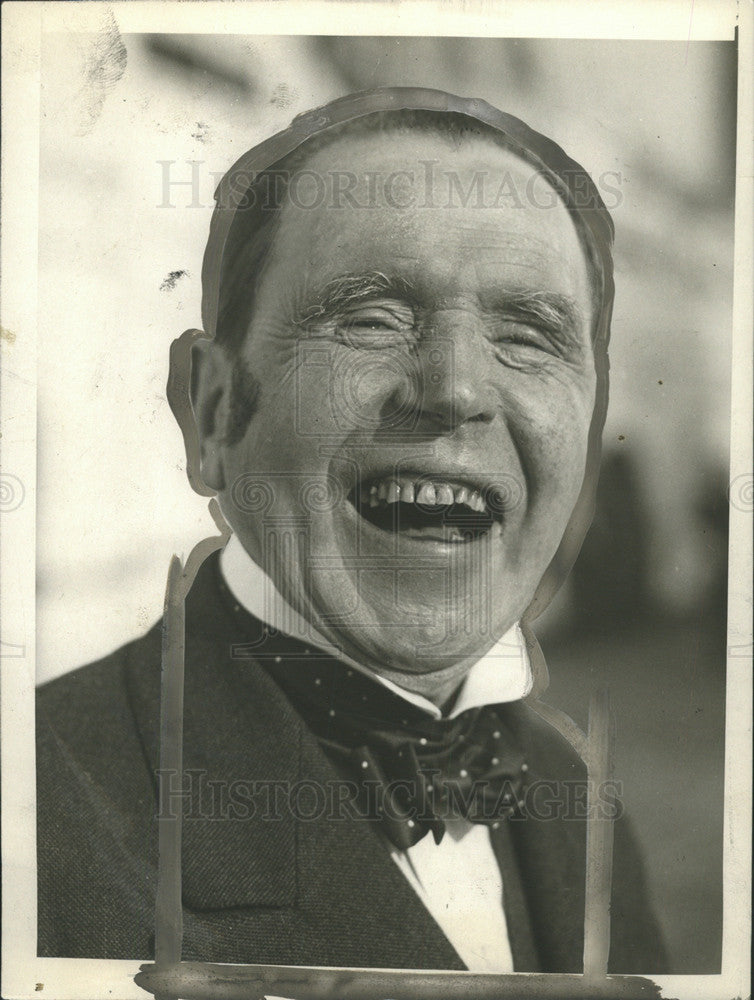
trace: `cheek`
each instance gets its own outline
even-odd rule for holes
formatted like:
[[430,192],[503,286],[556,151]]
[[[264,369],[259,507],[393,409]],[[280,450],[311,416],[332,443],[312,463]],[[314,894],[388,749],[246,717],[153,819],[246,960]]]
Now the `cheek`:
[[309,357],[303,360],[296,370],[297,400],[301,412],[306,412],[308,424],[329,434],[343,435],[355,432],[372,432],[397,420],[413,394],[414,375],[408,354],[386,350],[356,350],[330,344],[313,348]]
[[556,386],[532,388],[532,404],[528,409],[520,446],[526,457],[531,480],[530,485],[533,499],[544,497],[549,500],[574,499],[583,482],[591,417],[594,403],[594,379],[587,377],[577,383],[560,383]]
[[562,486],[579,485],[583,477],[587,446],[588,425],[580,420],[559,423],[548,427],[539,440],[539,462],[543,475]]
[[259,404],[257,413],[250,427],[249,448],[260,447],[280,453],[298,450],[300,441],[316,435],[320,426],[329,424],[328,386],[329,356],[316,343],[297,340],[288,332],[287,337],[272,341],[259,337],[247,359],[247,365],[259,382]]

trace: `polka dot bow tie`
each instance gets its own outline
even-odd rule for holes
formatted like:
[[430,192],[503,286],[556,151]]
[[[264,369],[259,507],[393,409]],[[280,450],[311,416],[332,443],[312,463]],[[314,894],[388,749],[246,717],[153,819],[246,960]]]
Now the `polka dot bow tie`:
[[265,653],[260,658],[344,776],[348,802],[349,814],[380,823],[384,832],[398,849],[408,849],[431,831],[437,844],[444,837],[445,820],[462,817],[494,828],[521,809],[527,766],[517,740],[508,705],[493,705],[470,709],[451,719],[434,719],[369,677],[314,649],[279,635],[265,641]]

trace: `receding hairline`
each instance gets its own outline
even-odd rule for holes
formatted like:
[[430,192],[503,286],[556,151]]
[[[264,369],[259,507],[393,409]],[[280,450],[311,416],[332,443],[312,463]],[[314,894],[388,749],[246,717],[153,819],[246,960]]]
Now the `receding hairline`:
[[389,109],[374,112],[324,128],[302,142],[297,148],[273,165],[267,170],[286,170],[291,173],[310,168],[316,157],[342,142],[354,143],[361,139],[374,141],[382,132],[414,140],[418,134],[442,141],[450,148],[457,149],[475,139],[488,142],[493,146],[510,154],[544,176],[559,196],[560,200],[569,208],[565,194],[553,184],[554,170],[542,170],[543,164],[537,155],[508,134],[487,123],[460,112],[417,109]]
[[[290,179],[303,177],[320,178],[331,185],[337,184],[344,176],[349,175],[360,184],[384,182],[393,176],[405,175],[410,183],[429,184],[450,180],[458,164],[455,158],[470,150],[475,150],[475,162],[463,164],[473,169],[489,169],[491,182],[499,187],[503,180],[510,179],[511,167],[518,169],[525,178],[526,187],[514,192],[517,197],[530,197],[530,178],[536,178],[555,195],[559,206],[572,214],[562,194],[553,184],[551,178],[516,146],[492,130],[468,132],[459,140],[450,132],[439,133],[428,127],[418,133],[405,125],[382,130],[363,127],[357,131],[346,129],[311,148],[299,151],[294,162],[287,162],[282,170]],[[299,207],[309,209],[308,205],[297,206],[288,199],[281,206],[282,210]],[[366,164],[354,163],[362,151],[370,158]],[[385,159],[385,174],[379,178],[380,159]],[[436,151],[420,145],[423,141],[437,146]],[[447,208],[463,207],[451,198]],[[393,170],[402,161],[407,171]],[[386,207],[407,208],[412,206],[386,204]],[[442,155],[443,146],[450,155],[445,159]],[[427,156],[434,151],[437,156]]]

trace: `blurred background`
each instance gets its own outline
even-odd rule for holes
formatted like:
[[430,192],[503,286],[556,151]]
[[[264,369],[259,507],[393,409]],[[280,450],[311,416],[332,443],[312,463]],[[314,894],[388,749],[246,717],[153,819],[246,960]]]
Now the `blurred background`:
[[607,682],[618,714],[618,774],[643,847],[653,896],[677,973],[716,972],[720,958],[730,344],[732,284],[736,58],[734,43],[377,37],[122,35],[104,4],[97,32],[46,35],[42,63],[39,306],[37,653],[39,683],[104,654],[145,631],[161,614],[168,560],[215,530],[202,499],[192,493],[185,478],[183,445],[164,396],[170,340],[200,324],[200,270],[216,182],[241,152],[288,124],[294,115],[342,94],[381,85],[428,86],[487,100],[549,136],[589,170],[601,189],[616,222],[616,294],[612,345],[612,392],[597,516],[572,576],[537,627],[552,676],[547,698],[584,725],[590,689]]

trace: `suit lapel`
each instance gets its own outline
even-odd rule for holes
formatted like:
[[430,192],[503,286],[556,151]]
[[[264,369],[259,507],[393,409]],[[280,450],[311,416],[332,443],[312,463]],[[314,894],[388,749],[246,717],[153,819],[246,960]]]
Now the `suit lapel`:
[[[354,820],[332,806],[342,781],[278,686],[252,658],[232,655],[249,638],[219,598],[213,556],[200,569],[187,601],[184,705],[183,898],[186,920],[187,951],[207,961],[277,961],[283,964],[351,965],[464,969],[463,963],[390,857],[377,831],[367,822]],[[152,656],[131,664],[130,684],[132,703],[154,773],[159,765],[159,635],[156,631]],[[274,942],[255,951],[255,929]],[[178,776],[171,777],[175,805],[181,802]],[[239,951],[238,920],[244,924],[245,951]]]
[[[337,816],[343,810],[333,809],[330,816],[322,815],[314,822],[300,822],[298,826],[298,873],[301,911],[316,917],[319,927],[312,931],[314,937],[326,936],[331,939],[331,964],[408,968],[464,969],[464,964],[390,856],[389,849],[378,827],[367,821]],[[304,774],[336,789],[344,785],[313,739],[307,732],[302,742]]]
[[[517,869],[520,887],[541,971],[581,973],[583,969],[584,892],[585,884],[586,838],[585,820],[578,810],[583,809],[586,773],[585,766],[562,736],[523,703],[514,703],[510,708],[529,767],[524,818],[513,818],[509,824],[509,846],[499,854],[507,868]],[[522,944],[522,961],[529,963],[533,957],[525,935]],[[502,873],[515,890],[515,874]]]

